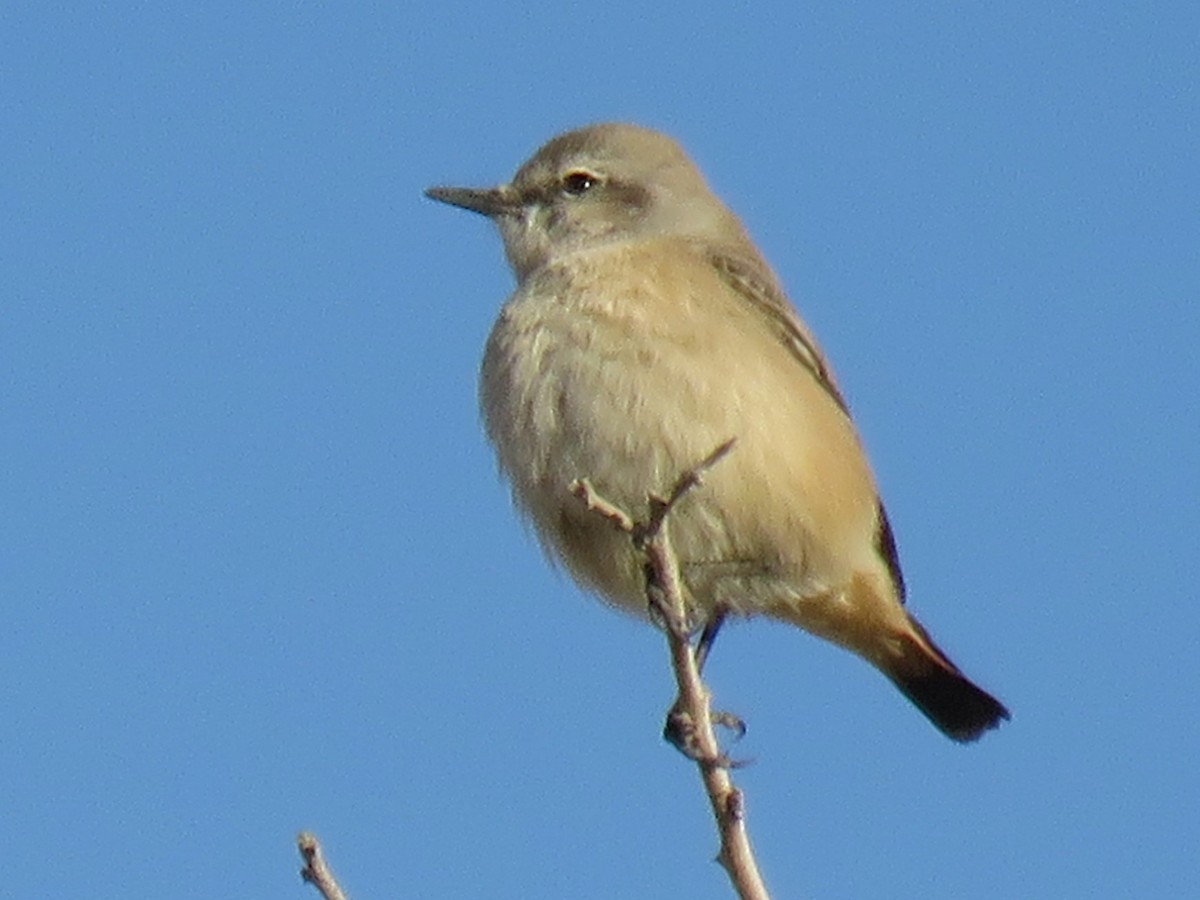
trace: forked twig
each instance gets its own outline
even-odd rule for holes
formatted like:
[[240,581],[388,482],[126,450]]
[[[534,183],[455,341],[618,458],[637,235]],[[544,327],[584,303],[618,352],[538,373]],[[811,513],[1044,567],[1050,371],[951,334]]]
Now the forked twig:
[[721,461],[736,445],[732,438],[680,476],[666,498],[650,494],[647,521],[639,523],[626,511],[601,496],[585,478],[572,483],[569,490],[589,508],[629,535],[637,548],[646,555],[648,571],[646,588],[649,605],[663,621],[679,695],[668,716],[668,726],[686,730],[686,745],[679,748],[697,764],[711,804],[722,845],[717,858],[727,872],[733,886],[743,900],[770,900],[758,869],[745,824],[744,796],[730,778],[730,762],[721,750],[715,734],[709,691],[703,684],[691,642],[688,613],[678,563],[670,543],[668,523],[671,511],[687,493],[703,484],[703,474]]

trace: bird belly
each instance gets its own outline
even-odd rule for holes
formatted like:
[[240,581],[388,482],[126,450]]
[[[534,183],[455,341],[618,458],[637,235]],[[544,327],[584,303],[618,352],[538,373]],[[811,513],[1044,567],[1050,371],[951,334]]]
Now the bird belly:
[[873,545],[876,512],[873,483],[849,419],[779,342],[723,309],[683,304],[652,316],[655,307],[671,303],[642,284],[616,294],[626,302],[614,304],[611,282],[601,299],[586,303],[587,292],[575,291],[571,306],[530,290],[508,303],[490,337],[483,367],[481,397],[487,429],[519,506],[531,519],[543,544],[579,581],[622,609],[645,614],[643,561],[626,536],[584,506],[567,488],[575,479],[587,479],[598,493],[637,519],[645,518],[649,493],[665,496],[679,477],[732,437],[736,446],[672,512],[669,527],[691,602],[703,613],[718,607],[749,614],[828,597],[861,566],[878,564]]

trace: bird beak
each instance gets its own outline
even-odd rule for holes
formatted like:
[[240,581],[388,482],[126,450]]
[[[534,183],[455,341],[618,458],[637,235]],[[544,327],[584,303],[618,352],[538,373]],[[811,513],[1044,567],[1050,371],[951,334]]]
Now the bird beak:
[[491,218],[516,213],[521,207],[520,199],[510,186],[505,185],[495,188],[485,189],[454,187],[433,187],[426,190],[425,195],[431,199],[481,214]]

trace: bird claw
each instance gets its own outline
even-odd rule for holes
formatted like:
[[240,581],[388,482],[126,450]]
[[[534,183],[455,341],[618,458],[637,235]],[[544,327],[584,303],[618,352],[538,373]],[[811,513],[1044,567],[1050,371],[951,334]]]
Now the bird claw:
[[733,733],[732,740],[736,742],[740,740],[745,736],[747,729],[745,721],[739,717],[727,711],[712,711],[711,717],[714,724],[727,729]]
[[[722,751],[718,751],[715,757],[704,752],[700,745],[697,728],[690,714],[677,707],[669,711],[663,729],[663,738],[682,754],[692,761],[717,768],[732,769],[740,768],[748,764],[749,760],[735,760]],[[713,724],[726,728],[734,732],[734,740],[740,740],[747,730],[744,721],[731,713],[717,710],[711,714]]]

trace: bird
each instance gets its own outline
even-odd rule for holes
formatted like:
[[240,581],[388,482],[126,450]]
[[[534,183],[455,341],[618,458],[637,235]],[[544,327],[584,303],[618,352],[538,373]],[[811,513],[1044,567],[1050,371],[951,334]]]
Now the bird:
[[484,426],[519,510],[531,521],[543,547],[585,588],[625,611],[647,617],[644,560],[631,541],[573,497],[567,487],[585,478],[598,494],[625,509],[639,508],[650,494],[665,495],[679,476],[730,439],[734,448],[671,512],[670,527],[688,605],[704,628],[705,652],[726,617],[762,616],[788,623],[855,653],[880,671],[943,733],[957,742],[971,742],[1010,717],[1005,705],[965,676],[909,610],[895,537],[844,395],[822,351],[738,217],[719,199],[679,143],[657,130],[626,123],[598,123],[559,134],[541,146],[508,183],[493,187],[431,187],[426,197],[486,216],[497,226],[516,282],[487,339],[478,389]]

